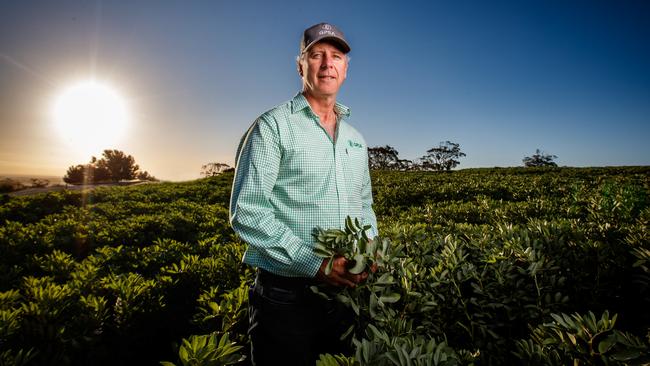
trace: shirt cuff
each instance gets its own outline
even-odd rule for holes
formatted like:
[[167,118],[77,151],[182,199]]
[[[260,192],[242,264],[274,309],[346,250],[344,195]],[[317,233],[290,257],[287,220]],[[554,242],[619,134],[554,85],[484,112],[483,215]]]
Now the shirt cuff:
[[288,255],[289,253],[290,262],[285,265],[287,275],[292,276],[314,278],[320,268],[323,259],[317,256],[314,252],[311,243],[302,241],[297,237],[289,238],[289,243],[287,247]]
[[297,255],[301,260],[300,266],[296,269],[300,272],[300,277],[306,277],[311,278],[315,277],[323,262],[323,258],[319,257],[315,255],[311,246],[307,245],[304,245],[299,248]]

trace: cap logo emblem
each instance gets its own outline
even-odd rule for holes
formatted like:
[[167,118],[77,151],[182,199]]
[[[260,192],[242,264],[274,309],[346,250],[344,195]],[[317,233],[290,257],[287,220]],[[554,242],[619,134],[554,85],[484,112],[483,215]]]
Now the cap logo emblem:
[[322,29],[327,30],[331,30],[331,25],[328,24],[324,24],[322,27]]

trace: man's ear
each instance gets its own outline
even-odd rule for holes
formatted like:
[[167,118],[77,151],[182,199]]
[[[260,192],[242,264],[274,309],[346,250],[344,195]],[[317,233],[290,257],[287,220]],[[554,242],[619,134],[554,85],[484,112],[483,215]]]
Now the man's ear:
[[298,61],[297,64],[297,70],[301,78],[302,76],[303,78],[303,73],[302,66],[300,61]]

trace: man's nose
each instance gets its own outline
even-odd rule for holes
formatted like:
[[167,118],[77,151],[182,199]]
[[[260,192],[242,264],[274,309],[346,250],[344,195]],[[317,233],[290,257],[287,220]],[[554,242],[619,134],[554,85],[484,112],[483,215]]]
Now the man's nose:
[[333,60],[331,56],[323,55],[321,64],[321,68],[327,68],[331,66]]

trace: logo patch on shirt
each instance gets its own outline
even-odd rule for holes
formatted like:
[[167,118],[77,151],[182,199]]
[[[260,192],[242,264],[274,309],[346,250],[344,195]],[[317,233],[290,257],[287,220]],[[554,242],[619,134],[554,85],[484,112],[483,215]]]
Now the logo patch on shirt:
[[355,141],[349,140],[348,139],[348,143],[350,147],[359,148],[363,148],[363,145],[360,143]]

